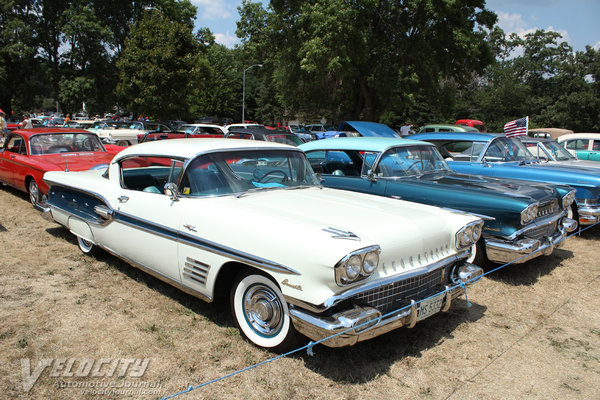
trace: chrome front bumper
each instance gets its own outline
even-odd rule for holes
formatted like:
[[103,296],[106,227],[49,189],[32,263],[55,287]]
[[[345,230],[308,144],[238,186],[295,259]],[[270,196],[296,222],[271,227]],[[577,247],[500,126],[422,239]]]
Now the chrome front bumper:
[[581,225],[591,225],[596,223],[600,221],[600,204],[587,204],[583,203],[578,203],[579,223]]
[[554,249],[558,247],[562,244],[568,233],[573,231],[576,227],[576,221],[568,218],[563,218],[559,224],[559,228],[552,236],[541,239],[526,238],[510,241],[506,241],[495,238],[484,238],[487,258],[492,262],[501,263],[523,263],[541,255],[550,255]]
[[[354,305],[353,308],[336,313],[330,316],[323,316],[318,313],[295,307],[290,307],[290,313],[294,326],[298,331],[312,340],[317,341],[327,338],[322,344],[331,347],[341,347],[353,345],[359,342],[376,337],[398,328],[405,326],[411,328],[418,322],[418,303],[413,300],[411,305],[383,316],[377,308]],[[483,270],[479,267],[465,262],[458,270],[454,280],[470,285],[479,279],[483,274]],[[451,288],[447,285],[442,306],[440,311],[445,312],[450,308],[452,300],[463,294],[465,290],[461,285]]]

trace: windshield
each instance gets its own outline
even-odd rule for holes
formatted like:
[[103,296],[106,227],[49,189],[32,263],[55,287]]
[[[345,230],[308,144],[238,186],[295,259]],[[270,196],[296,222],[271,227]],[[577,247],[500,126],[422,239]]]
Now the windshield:
[[213,153],[199,156],[191,162],[187,168],[180,186],[181,194],[194,196],[242,194],[251,190],[264,189],[305,187],[306,186],[318,186],[319,182],[307,161],[304,154],[296,151],[274,150],[241,150],[235,151]]
[[30,143],[31,155],[37,155],[63,153],[75,152],[98,151],[105,151],[97,135],[90,133],[66,133],[62,134],[44,134],[31,137]]
[[549,141],[544,143],[545,147],[549,150],[556,161],[566,161],[575,159],[575,157],[570,154],[567,150],[558,143],[553,141]]
[[265,135],[266,140],[268,141],[286,144],[296,146],[303,144],[303,141],[298,137],[294,135],[280,134],[268,134],[270,135]]
[[[388,177],[396,177],[418,175],[432,171],[448,171],[450,169],[437,150],[434,146],[424,146],[409,146],[393,148],[386,151],[380,160],[376,168],[375,172],[377,176]],[[365,161],[368,161],[366,156]]]
[[519,139],[502,137],[497,137],[489,145],[484,155],[484,161],[493,162],[524,161],[536,160]]

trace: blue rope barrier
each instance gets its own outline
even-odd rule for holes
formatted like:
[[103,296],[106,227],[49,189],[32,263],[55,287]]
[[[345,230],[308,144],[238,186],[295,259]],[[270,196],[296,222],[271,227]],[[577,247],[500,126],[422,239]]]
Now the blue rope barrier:
[[[372,322],[368,321],[359,325],[347,329],[325,338],[315,341],[311,341],[306,345],[255,364],[223,376],[203,383],[195,386],[189,385],[187,389],[171,395],[161,398],[161,400],[167,400],[192,391],[209,385],[229,378],[247,371],[275,361],[288,356],[299,352],[305,350],[309,356],[314,356],[314,346],[350,331],[359,328]],[[499,266],[486,272],[480,276],[465,281],[461,281],[455,285],[448,287],[442,292],[437,293],[426,298],[419,300],[415,305],[439,295],[455,289],[461,287],[464,292],[466,302],[468,307],[472,305],[469,301],[467,295],[467,284],[479,280],[484,276],[486,276],[501,269],[509,266],[531,255],[542,251],[550,246],[546,245],[529,254],[523,256],[510,262]],[[600,222],[584,227],[579,227],[577,231],[567,236],[558,242],[562,242],[575,235],[579,235],[583,232],[599,224]],[[379,318],[384,318],[413,306],[411,304],[390,312]]]

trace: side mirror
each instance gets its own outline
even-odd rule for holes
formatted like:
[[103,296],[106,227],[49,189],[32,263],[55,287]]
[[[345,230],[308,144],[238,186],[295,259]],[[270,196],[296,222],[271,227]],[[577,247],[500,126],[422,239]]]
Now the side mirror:
[[164,185],[164,193],[168,196],[169,196],[172,201],[178,201],[179,199],[179,194],[176,183],[171,182],[169,182]]
[[369,169],[367,172],[367,179],[372,182],[376,182],[377,180],[377,179],[372,169]]

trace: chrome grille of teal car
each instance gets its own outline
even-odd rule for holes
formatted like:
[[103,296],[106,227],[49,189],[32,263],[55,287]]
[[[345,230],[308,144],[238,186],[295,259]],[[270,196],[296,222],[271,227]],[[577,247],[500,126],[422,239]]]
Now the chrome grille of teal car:
[[548,223],[534,228],[526,232],[525,235],[526,237],[540,240],[545,237],[550,237],[556,232],[557,228],[557,221],[552,221]]
[[403,280],[362,293],[351,299],[356,303],[370,306],[376,308],[383,314],[393,311],[409,304],[411,299],[417,301],[421,300],[441,291],[445,285],[449,283],[450,267],[446,267],[437,269],[425,274]]

